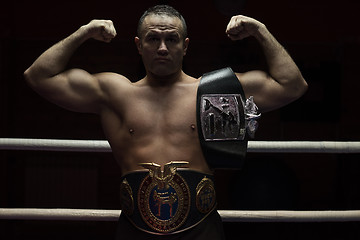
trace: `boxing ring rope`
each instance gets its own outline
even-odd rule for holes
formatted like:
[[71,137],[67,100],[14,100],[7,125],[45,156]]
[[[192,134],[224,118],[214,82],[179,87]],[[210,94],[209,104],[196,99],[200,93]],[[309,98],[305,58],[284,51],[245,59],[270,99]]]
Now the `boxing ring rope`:
[[[360,222],[360,211],[356,210],[342,211],[244,211],[222,210],[218,210],[223,222]],[[122,210],[80,209],[66,209],[22,208],[0,208],[0,219],[15,220],[40,220],[47,221],[51,220],[68,221],[118,221],[121,211]]]
[[[360,221],[360,210],[338,211],[250,211],[218,210],[223,222],[349,222]],[[110,210],[88,209],[45,209],[23,208],[2,208],[0,211],[0,219],[15,220],[40,220],[79,221],[118,221],[121,211],[122,210]]]
[[[336,141],[248,141],[248,152],[266,153],[343,153],[360,153],[360,142],[354,142],[346,141],[342,142]],[[109,143],[105,140],[71,140],[49,139],[35,139],[13,138],[0,138],[0,150],[24,150],[47,151],[85,152],[112,152]]]
[[[218,211],[224,222],[339,222],[360,221],[360,210],[331,211],[250,211],[218,210]],[[121,212],[120,210],[79,209],[52,209],[16,208],[0,208],[0,219],[15,220],[54,220],[77,221],[117,221]],[[360,153],[360,142],[341,142],[319,141],[250,141],[248,144],[248,152],[271,153]],[[110,144],[104,140],[69,140],[47,139],[0,138],[0,150],[23,150],[46,151],[88,152],[111,152]]]

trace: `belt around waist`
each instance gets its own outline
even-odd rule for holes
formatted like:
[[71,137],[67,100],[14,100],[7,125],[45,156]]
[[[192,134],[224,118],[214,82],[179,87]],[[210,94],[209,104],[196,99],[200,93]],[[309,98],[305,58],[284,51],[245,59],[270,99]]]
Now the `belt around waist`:
[[177,169],[175,173],[161,178],[157,177],[150,171],[137,171],[124,175],[121,180],[120,195],[122,210],[122,214],[125,214],[132,224],[139,229],[148,233],[162,235],[178,233],[184,231],[197,225],[211,213],[216,207],[216,197],[214,185],[214,176],[190,169]]

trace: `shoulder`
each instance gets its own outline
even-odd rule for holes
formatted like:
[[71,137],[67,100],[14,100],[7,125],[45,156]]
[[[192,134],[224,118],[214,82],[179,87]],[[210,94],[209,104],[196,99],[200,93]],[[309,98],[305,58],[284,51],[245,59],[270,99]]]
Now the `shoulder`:
[[131,81],[129,79],[122,75],[117,73],[109,72],[104,72],[100,73],[93,74],[93,75],[99,82],[104,83],[131,83]]
[[117,89],[118,91],[118,88],[125,90],[133,85],[133,83],[126,77],[120,74],[111,72],[104,72],[100,73],[94,74],[93,75],[97,80],[102,90],[107,92],[113,89]]
[[125,101],[131,96],[134,91],[135,87],[134,83],[132,82],[126,77],[120,74],[111,72],[104,72],[100,73],[92,74],[97,81],[100,88],[105,101],[109,105],[113,105],[114,103],[118,104]]

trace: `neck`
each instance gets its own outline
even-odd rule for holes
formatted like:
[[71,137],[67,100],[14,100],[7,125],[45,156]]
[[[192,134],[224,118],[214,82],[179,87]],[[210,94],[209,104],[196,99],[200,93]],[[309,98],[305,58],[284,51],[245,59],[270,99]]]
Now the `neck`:
[[146,78],[145,76],[145,80],[149,83],[148,84],[154,87],[165,87],[174,85],[174,84],[182,81],[183,79],[184,72],[181,70],[177,72],[176,73],[164,76],[161,76],[148,72]]

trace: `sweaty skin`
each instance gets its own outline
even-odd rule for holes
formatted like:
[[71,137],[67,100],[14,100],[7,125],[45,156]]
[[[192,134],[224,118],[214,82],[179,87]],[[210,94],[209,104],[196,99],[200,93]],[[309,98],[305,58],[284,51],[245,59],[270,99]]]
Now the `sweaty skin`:
[[[117,35],[111,21],[95,20],[79,28],[76,32],[43,53],[25,73],[25,78],[31,87],[50,101],[72,111],[97,113],[100,117],[105,134],[123,174],[140,169],[139,163],[147,163],[152,162],[162,165],[171,161],[189,161],[188,167],[207,173],[211,173],[202,153],[197,133],[196,116],[196,97],[199,80],[182,72],[182,62],[187,50],[189,39],[182,36],[182,23],[177,17],[150,15],[145,18],[140,36],[135,37],[135,43],[142,58],[146,71],[146,77],[134,83],[122,75],[114,73],[91,74],[81,69],[65,69],[67,63],[74,52],[82,43],[90,38],[108,42]],[[288,54],[268,31],[264,25],[253,19],[242,16],[236,16],[231,19],[226,31],[230,38],[235,40],[250,36],[255,37],[263,48],[269,67],[269,73],[258,71],[236,74],[244,89],[246,98],[252,95],[261,112],[278,108],[298,98],[305,92],[307,85],[296,66]]]

